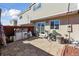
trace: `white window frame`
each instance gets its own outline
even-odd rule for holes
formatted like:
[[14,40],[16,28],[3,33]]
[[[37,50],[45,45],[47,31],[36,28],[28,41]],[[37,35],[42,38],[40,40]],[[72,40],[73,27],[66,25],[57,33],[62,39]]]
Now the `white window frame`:
[[[51,21],[56,21],[57,20],[59,21],[59,29],[55,29],[55,24],[54,24],[54,30],[59,30],[60,29],[60,20],[59,19],[54,19],[54,20],[52,20],[49,22],[50,23],[50,29],[51,29]],[[55,22],[54,22],[55,23]]]

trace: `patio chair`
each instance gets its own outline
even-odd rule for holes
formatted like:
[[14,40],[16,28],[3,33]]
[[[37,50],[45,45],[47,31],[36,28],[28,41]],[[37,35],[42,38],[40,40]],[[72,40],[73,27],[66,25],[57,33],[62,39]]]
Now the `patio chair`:
[[47,37],[49,37],[51,41],[56,41],[57,37],[57,36],[61,36],[61,34],[54,30],[53,31],[53,32],[49,34],[49,36]]
[[46,34],[44,32],[40,32],[42,33],[39,33],[39,37],[41,38],[45,38]]
[[55,36],[51,33],[49,34],[48,35],[48,40],[51,41],[56,41],[56,36]]

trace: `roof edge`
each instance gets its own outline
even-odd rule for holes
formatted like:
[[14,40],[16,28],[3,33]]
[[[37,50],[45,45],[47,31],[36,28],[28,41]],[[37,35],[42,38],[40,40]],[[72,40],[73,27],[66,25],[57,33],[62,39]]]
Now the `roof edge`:
[[31,20],[31,22],[42,21],[46,19],[56,18],[64,16],[71,15],[79,13],[79,10],[74,10],[76,11],[72,11],[59,14],[55,15],[42,18],[35,19]]
[[21,12],[18,16],[19,16],[32,9],[30,8],[35,4],[37,3],[32,3],[25,11]]

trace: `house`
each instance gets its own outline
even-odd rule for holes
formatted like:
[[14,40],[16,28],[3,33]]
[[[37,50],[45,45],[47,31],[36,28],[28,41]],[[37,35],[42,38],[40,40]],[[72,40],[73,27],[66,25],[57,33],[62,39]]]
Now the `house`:
[[10,25],[15,26],[17,26],[17,20],[16,19],[12,19],[10,22]]
[[38,31],[39,33],[43,32],[43,34],[46,30],[47,31],[51,33],[54,29],[55,30],[60,33],[62,33],[60,34],[64,37],[68,36],[67,35],[73,39],[78,40],[79,40],[79,36],[78,38],[79,34],[79,15],[78,4],[76,3],[70,3],[69,13],[68,11],[68,7],[69,3],[33,3],[35,4],[31,4],[29,8],[27,8],[29,9],[19,15],[21,21],[22,20],[24,19],[24,22],[22,23],[26,23],[26,21],[30,21],[28,22],[31,23],[35,26],[35,32]]

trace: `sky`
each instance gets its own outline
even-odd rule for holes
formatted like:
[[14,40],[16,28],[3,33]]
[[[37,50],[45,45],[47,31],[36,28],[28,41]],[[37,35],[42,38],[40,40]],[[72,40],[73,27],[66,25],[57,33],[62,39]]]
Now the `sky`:
[[30,4],[28,3],[0,3],[0,7],[2,10],[1,17],[1,21],[2,25],[10,25],[10,21],[13,19],[18,19],[18,16],[17,15],[24,11],[28,8]]

